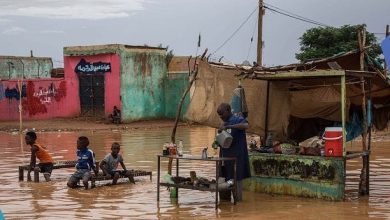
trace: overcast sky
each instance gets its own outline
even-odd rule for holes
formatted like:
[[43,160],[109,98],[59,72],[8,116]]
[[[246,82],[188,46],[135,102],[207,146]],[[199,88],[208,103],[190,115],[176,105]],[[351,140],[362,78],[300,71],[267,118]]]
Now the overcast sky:
[[[34,56],[45,56],[52,57],[56,67],[63,65],[63,47],[68,46],[107,44],[116,43],[120,44],[156,46],[160,44],[174,50],[174,55],[195,55],[197,51],[197,40],[200,32],[202,40],[198,55],[207,47],[213,53],[247,18],[257,7],[258,0],[0,0],[0,55],[29,56],[30,50],[34,51]],[[367,24],[368,31],[378,33],[384,33],[386,24],[390,24],[390,0],[264,0],[269,4],[285,10],[331,26],[339,26],[347,24]],[[267,10],[264,19],[264,64],[270,66],[296,62],[295,54],[299,49],[299,37],[308,29],[316,26],[286,17]],[[224,60],[239,63],[245,60],[254,61],[256,57],[256,40],[251,44],[250,40],[252,36],[256,39],[257,12],[255,12],[237,34],[220,49],[215,53],[214,58],[224,56]],[[384,35],[377,34],[379,42],[384,39]]]

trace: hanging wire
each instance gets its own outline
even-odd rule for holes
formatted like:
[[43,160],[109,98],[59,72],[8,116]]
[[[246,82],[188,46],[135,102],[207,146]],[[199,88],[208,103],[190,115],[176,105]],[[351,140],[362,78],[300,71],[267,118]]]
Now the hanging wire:
[[246,59],[247,61],[251,50],[251,49],[253,42],[255,31],[257,30],[258,20],[259,19],[256,19],[254,27],[251,38],[249,47]]
[[234,36],[244,25],[250,18],[258,9],[258,7],[256,7],[249,15],[240,25],[226,40],[213,52],[210,54],[215,54],[217,52],[231,40]]
[[331,26],[317,21],[301,16],[296,14],[285,10],[277,7],[270,4],[264,3],[264,8],[265,8],[269,10],[285,16],[305,22],[313,24],[320,26],[327,27],[333,27]]

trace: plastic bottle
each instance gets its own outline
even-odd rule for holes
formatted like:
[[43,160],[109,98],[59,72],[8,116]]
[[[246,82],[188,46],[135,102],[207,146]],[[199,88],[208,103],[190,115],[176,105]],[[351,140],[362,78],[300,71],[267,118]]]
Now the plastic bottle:
[[178,145],[177,148],[177,152],[178,156],[183,156],[183,144],[182,140],[180,140]]
[[165,142],[167,143],[164,143],[163,148],[163,155],[169,155],[169,143]]

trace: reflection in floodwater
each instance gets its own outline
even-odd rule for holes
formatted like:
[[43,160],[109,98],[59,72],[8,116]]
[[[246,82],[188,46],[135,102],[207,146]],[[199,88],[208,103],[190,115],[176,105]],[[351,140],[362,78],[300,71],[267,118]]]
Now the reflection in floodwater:
[[[186,190],[180,189],[178,201],[169,199],[169,192],[162,186],[160,202],[156,202],[156,155],[161,153],[163,144],[170,140],[170,129],[155,130],[137,130],[121,132],[104,131],[98,132],[62,132],[38,133],[38,141],[46,146],[56,160],[75,160],[75,154],[77,137],[83,135],[89,137],[92,148],[96,154],[97,159],[101,160],[110,150],[112,142],[119,142],[122,146],[121,150],[126,166],[130,169],[139,169],[153,171],[153,179],[151,183],[148,177],[138,177],[135,186],[124,180],[115,186],[109,186],[110,182],[98,182],[96,188],[87,191],[82,188],[70,189],[66,188],[66,180],[73,173],[74,169],[62,169],[53,171],[52,182],[45,183],[18,182],[17,165],[29,162],[29,150],[25,145],[21,148],[19,136],[0,132],[0,174],[1,178],[0,195],[0,208],[8,219],[121,219],[192,218],[200,219],[229,218],[261,219],[270,218],[277,218],[300,219],[304,216],[309,219],[364,219],[368,218],[383,219],[390,219],[390,154],[389,141],[383,140],[373,143],[370,170],[371,189],[369,197],[358,197],[358,182],[361,164],[361,159],[355,159],[348,162],[346,191],[347,197],[345,202],[335,202],[286,196],[277,196],[248,192],[244,192],[244,201],[235,205],[222,201],[218,210],[214,209],[214,193]],[[203,148],[212,144],[215,130],[207,127],[181,127],[176,137],[183,140],[185,154],[200,155]],[[197,161],[182,161],[180,172],[183,176],[189,176],[189,172],[193,170],[200,176],[214,178],[215,168],[213,163],[203,164]],[[356,142],[353,146],[348,145],[348,150],[360,150],[360,143]],[[167,161],[162,161],[162,174],[166,173]],[[212,155],[216,153],[211,150]]]

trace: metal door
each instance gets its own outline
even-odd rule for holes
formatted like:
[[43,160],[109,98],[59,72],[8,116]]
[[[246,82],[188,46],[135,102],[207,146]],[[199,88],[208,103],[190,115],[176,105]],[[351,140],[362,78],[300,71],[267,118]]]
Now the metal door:
[[79,86],[80,96],[81,116],[90,117],[105,117],[104,104],[104,96],[105,92],[104,87],[104,75],[100,74],[79,74]]

